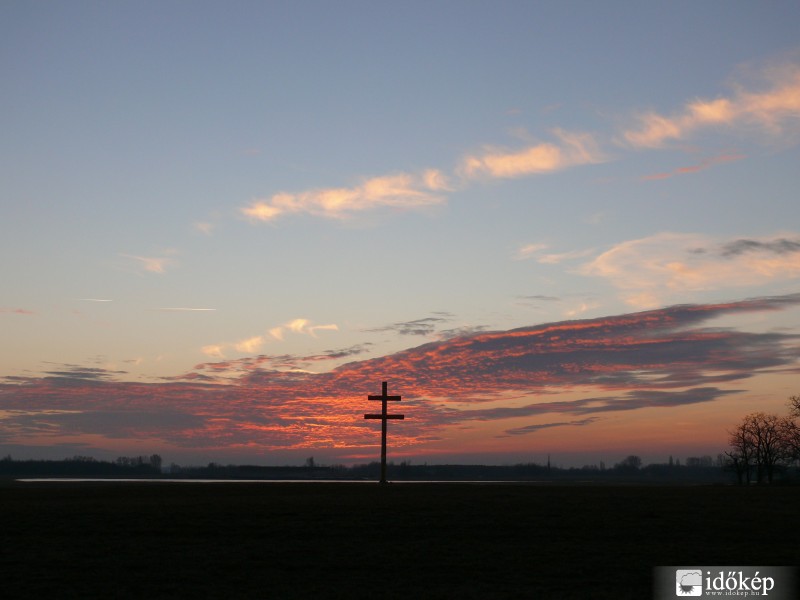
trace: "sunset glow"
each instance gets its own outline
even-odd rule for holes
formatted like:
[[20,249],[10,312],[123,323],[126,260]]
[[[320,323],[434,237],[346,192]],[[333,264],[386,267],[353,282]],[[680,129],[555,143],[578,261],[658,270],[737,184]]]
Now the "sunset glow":
[[3,184],[0,398],[0,453],[19,458],[160,453],[167,463],[245,462],[250,464],[355,463],[377,460],[380,427],[362,418],[383,380],[401,397],[405,421],[389,423],[392,460],[505,464],[552,459],[568,467],[640,454],[646,462],[723,452],[729,428],[751,411],[783,412],[800,374],[800,54],[797,6],[729,5],[720,24],[717,4],[663,6],[514,3],[365,4],[309,2],[244,5],[234,12],[214,3],[39,5],[13,1],[0,8],[3,45]]

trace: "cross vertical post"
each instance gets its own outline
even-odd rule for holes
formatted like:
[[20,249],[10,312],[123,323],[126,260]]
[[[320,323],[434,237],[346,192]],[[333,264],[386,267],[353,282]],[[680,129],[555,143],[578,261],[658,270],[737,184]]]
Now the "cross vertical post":
[[364,419],[379,419],[382,421],[381,434],[381,468],[380,483],[384,484],[387,483],[386,474],[387,438],[387,421],[390,419],[396,419],[403,420],[405,415],[392,414],[388,414],[388,401],[400,401],[402,397],[398,395],[392,396],[388,396],[388,383],[384,381],[382,384],[382,391],[381,395],[368,395],[368,400],[376,400],[382,402],[382,410],[380,414],[365,414]]

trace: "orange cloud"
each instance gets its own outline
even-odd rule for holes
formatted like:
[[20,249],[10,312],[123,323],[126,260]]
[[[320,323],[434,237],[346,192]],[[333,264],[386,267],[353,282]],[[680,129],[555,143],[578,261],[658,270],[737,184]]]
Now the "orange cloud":
[[288,330],[294,333],[309,335],[316,338],[316,331],[338,331],[338,327],[336,324],[316,325],[312,325],[310,320],[302,318],[298,318],[288,322],[283,325],[275,327],[269,330],[270,335],[279,340],[283,340],[285,331]]
[[214,345],[207,345],[202,347],[201,350],[202,353],[208,356],[218,358],[224,358],[223,350],[225,346],[221,345],[212,344]]
[[514,258],[518,260],[523,260],[528,259],[536,255],[542,251],[548,248],[548,245],[543,243],[533,243],[531,244],[527,244],[519,247],[515,253]]
[[686,104],[683,110],[668,117],[651,111],[640,116],[636,126],[624,131],[622,135],[626,143],[634,147],[657,148],[669,141],[677,141],[688,137],[700,129],[717,126],[754,126],[772,135],[782,135],[788,131],[797,132],[797,120],[800,115],[800,65],[789,65],[779,68],[763,70],[762,77],[768,80],[768,89],[761,91],[747,91],[739,86],[732,97],[709,100],[695,100]]
[[[276,327],[271,328],[268,332],[271,337],[282,342],[287,331],[297,334],[308,335],[315,338],[318,331],[338,331],[337,324],[313,325],[309,319],[298,318]],[[257,335],[234,342],[207,345],[201,348],[201,352],[209,357],[224,358],[224,352],[232,348],[237,352],[243,354],[253,353],[259,350],[267,341],[263,335]]]
[[482,155],[464,157],[459,171],[464,177],[471,178],[486,176],[497,178],[511,178],[551,172],[578,165],[598,163],[604,160],[593,137],[585,133],[572,133],[557,129],[553,132],[560,143],[543,143],[517,151],[511,151],[495,148],[488,148]]
[[449,189],[446,177],[440,172],[434,169],[429,169],[420,176],[405,174],[401,174],[370,178],[363,181],[361,185],[351,188],[336,188],[320,189],[294,194],[282,192],[274,195],[268,199],[260,199],[241,209],[241,214],[254,221],[272,221],[280,217],[292,214],[309,214],[314,216],[336,219],[346,219],[357,213],[384,207],[399,209],[418,209],[442,203],[445,199],[437,193]]
[[253,337],[240,341],[234,344],[236,351],[242,353],[252,353],[257,351],[264,344],[264,340],[262,336],[253,336]]

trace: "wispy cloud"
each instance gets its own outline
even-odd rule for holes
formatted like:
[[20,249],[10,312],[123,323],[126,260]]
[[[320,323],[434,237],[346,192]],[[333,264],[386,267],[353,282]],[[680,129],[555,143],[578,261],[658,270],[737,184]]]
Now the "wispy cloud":
[[225,352],[232,349],[239,353],[251,354],[258,351],[264,345],[266,341],[262,335],[257,335],[234,342],[226,342],[218,344],[212,344],[201,347],[201,352],[206,355],[213,358],[225,358]]
[[539,243],[535,244],[529,244],[521,246],[515,253],[514,258],[517,260],[523,260],[534,259],[541,264],[557,264],[568,261],[586,257],[594,253],[591,249],[576,250],[559,253],[548,253],[542,252],[549,247],[547,244]]
[[574,166],[603,162],[605,159],[592,135],[587,133],[571,133],[557,128],[553,133],[558,142],[545,142],[518,150],[510,150],[501,148],[487,147],[482,154],[465,156],[458,171],[466,178],[486,177],[499,178],[513,178],[551,172]]
[[[671,408],[714,401],[725,396],[739,393],[743,390],[724,390],[710,386],[692,388],[678,391],[672,390],[655,390],[651,389],[633,390],[606,396],[589,397],[576,400],[541,402],[528,404],[523,406],[466,410],[461,413],[462,419],[483,421],[533,417],[550,414],[566,414],[576,416],[601,413],[610,413],[637,410],[644,408]],[[600,417],[590,417],[580,421],[538,424],[516,430],[516,434],[536,431],[553,426],[570,425],[585,425],[596,421]]]
[[175,266],[176,262],[173,258],[167,257],[147,257],[125,254],[120,255],[132,260],[137,264],[139,268],[145,271],[160,274],[166,273],[168,267]]
[[272,221],[281,217],[293,214],[308,214],[314,216],[335,219],[346,219],[358,213],[383,208],[390,208],[399,210],[418,209],[440,204],[446,199],[440,193],[449,189],[446,176],[438,170],[430,169],[419,175],[403,173],[366,179],[357,187],[319,189],[297,193],[278,193],[267,199],[258,199],[240,210],[243,215],[253,221]]
[[68,364],[58,365],[58,370],[45,371],[45,377],[62,381],[69,381],[73,380],[82,381],[113,381],[118,380],[120,375],[126,375],[128,372],[121,370],[110,370],[105,368],[93,367],[88,367],[80,365]]
[[0,313],[10,314],[25,315],[29,316],[35,314],[35,312],[26,309],[18,308],[12,308],[0,307]]
[[152,310],[166,312],[213,312],[217,310],[216,308],[189,307],[188,307],[160,307],[162,308],[150,309]]
[[[220,376],[235,377],[260,369],[272,369],[282,371],[306,371],[311,366],[316,363],[341,360],[369,352],[373,344],[369,343],[363,343],[344,348],[329,350],[317,354],[305,355],[288,354],[272,355],[263,354],[218,362],[203,363],[196,365],[191,373],[168,378],[170,380],[194,380],[199,371],[212,374],[204,376],[211,381],[218,381]],[[212,352],[208,354],[213,357],[220,357]]]
[[[318,331],[338,331],[338,326],[334,324],[314,325],[309,319],[299,318],[287,322],[282,325],[274,327],[268,330],[267,334],[274,340],[283,341],[287,333],[291,333],[316,337]],[[234,350],[238,353],[253,353],[259,350],[268,340],[266,336],[259,334],[234,342],[225,342],[203,346],[200,351],[207,356],[225,358],[225,351]]]
[[421,177],[423,183],[423,187],[428,190],[440,192],[451,191],[453,190],[449,177],[440,170],[431,168],[424,171]]
[[552,422],[530,425],[522,427],[509,429],[505,431],[505,435],[523,435],[537,432],[541,430],[556,427],[571,426],[576,427],[588,425],[598,420],[598,417],[588,417],[590,418],[572,421]]
[[210,222],[194,222],[193,226],[195,230],[206,235],[211,235],[214,228],[214,224]]
[[519,296],[518,299],[525,301],[537,302],[541,301],[546,302],[559,302],[563,299],[555,296],[543,295],[528,295],[526,296]]
[[261,336],[253,336],[253,337],[242,340],[234,344],[236,351],[242,353],[253,353],[263,346],[265,339]]
[[529,259],[539,254],[544,250],[548,248],[548,245],[543,243],[532,243],[520,246],[514,253],[514,258],[517,260],[524,260]]
[[689,292],[752,286],[800,277],[800,234],[770,238],[721,241],[697,234],[685,234],[664,232],[645,238],[623,242],[602,253],[581,268],[583,274],[605,278],[621,291],[624,300],[632,306],[641,307],[658,306],[674,295]]
[[673,177],[677,175],[681,175],[690,174],[705,170],[714,166],[744,159],[746,157],[741,154],[722,154],[717,156],[705,159],[694,165],[677,168],[671,171],[652,174],[643,177],[645,181],[661,180]]
[[283,340],[286,332],[288,331],[299,334],[309,335],[316,338],[316,331],[338,331],[338,327],[336,324],[314,325],[310,320],[303,318],[297,318],[282,325],[269,330],[270,335],[279,340]]
[[583,250],[576,250],[560,253],[552,253],[544,254],[537,259],[537,262],[544,264],[559,264],[563,262],[579,259],[590,255],[594,253],[594,251],[590,249],[585,249]]
[[[592,397],[563,402],[544,402],[511,409],[507,412],[502,412],[502,409],[469,411],[471,417],[482,420],[492,418],[530,416],[553,413],[577,415],[638,410],[644,408],[674,408],[693,404],[709,402],[741,392],[741,390],[724,390],[714,387],[703,387],[679,391],[643,390],[630,391],[620,396]],[[565,426],[585,426],[595,422],[601,417],[588,417],[580,420],[542,423],[506,430],[505,435],[518,435],[534,433],[547,428]]]
[[800,253],[800,237],[793,239],[780,238],[769,240],[738,239],[724,244],[718,249],[719,254],[724,257],[737,257],[745,254],[758,253],[763,253],[781,256],[792,255]]
[[698,99],[687,103],[681,111],[668,116],[650,111],[639,116],[636,125],[624,131],[622,137],[627,144],[640,148],[659,148],[667,142],[682,140],[705,128],[736,127],[754,127],[767,134],[777,136],[789,133],[797,134],[800,114],[800,66],[793,64],[764,68],[760,76],[766,81],[765,90],[751,91],[738,84],[732,95],[713,99]]
[[440,340],[447,340],[475,334],[489,330],[489,326],[479,325],[464,325],[458,327],[442,330],[436,333],[436,338]]
[[582,301],[564,311],[564,316],[571,318],[578,317],[592,310],[596,309],[600,307],[599,303],[595,301]]
[[436,331],[437,326],[451,320],[449,315],[442,316],[430,317],[408,321],[395,323],[382,327],[365,330],[368,332],[392,332],[401,335],[430,336]]
[[202,353],[210,357],[219,358],[224,358],[224,353],[223,353],[225,345],[223,344],[212,344],[201,347],[201,351]]

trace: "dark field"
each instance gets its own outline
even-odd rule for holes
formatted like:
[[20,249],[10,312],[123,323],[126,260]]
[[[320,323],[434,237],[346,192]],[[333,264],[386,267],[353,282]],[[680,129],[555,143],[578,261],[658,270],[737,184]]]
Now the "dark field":
[[799,554],[800,487],[747,488],[719,487],[560,486],[513,484],[314,484],[16,483],[0,486],[3,525],[0,537],[0,598],[555,598],[650,598],[652,589],[652,567],[669,565],[795,565]]

